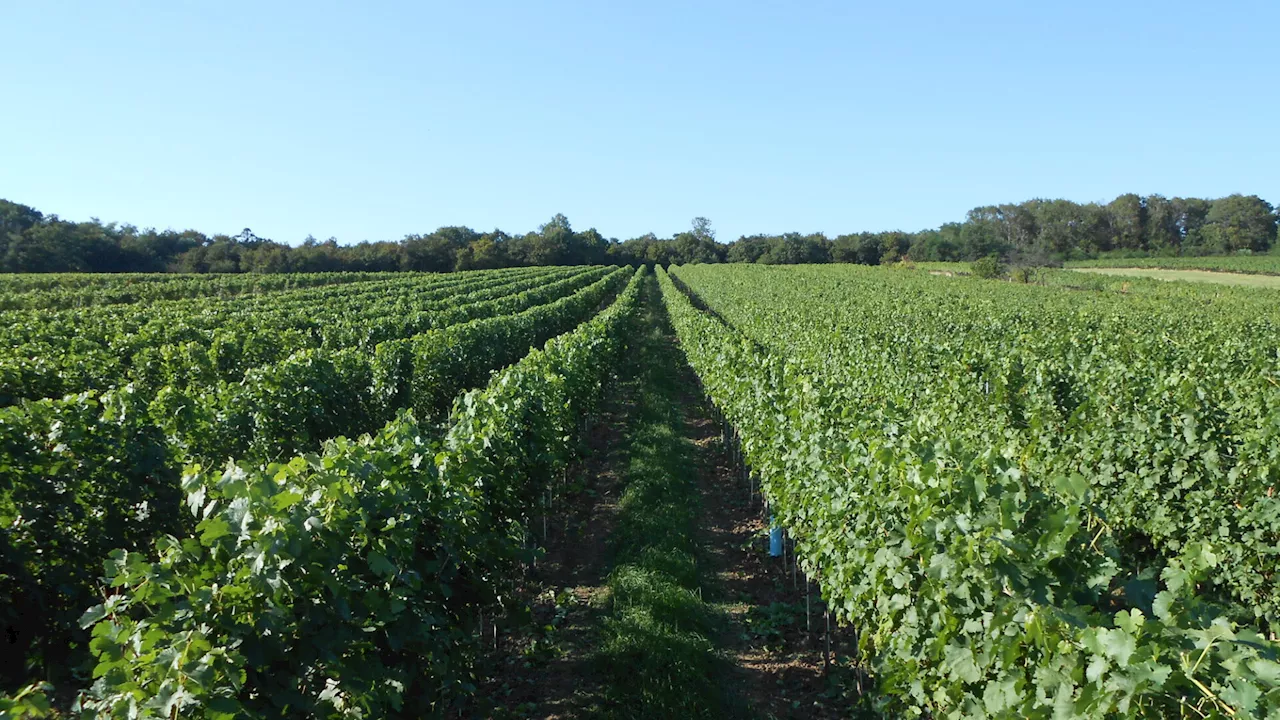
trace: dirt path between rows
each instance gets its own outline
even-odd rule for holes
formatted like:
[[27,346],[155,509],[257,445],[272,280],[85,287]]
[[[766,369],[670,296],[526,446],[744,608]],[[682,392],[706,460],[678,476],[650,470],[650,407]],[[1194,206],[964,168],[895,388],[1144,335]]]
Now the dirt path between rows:
[[[734,675],[725,680],[746,696],[754,718],[826,718],[849,717],[848,689],[833,681],[837,670],[828,673],[823,661],[826,647],[824,614],[815,588],[809,594],[807,603],[804,574],[793,572],[789,543],[787,560],[768,557],[768,532],[760,498],[736,468],[709,401],[699,394],[693,370],[688,369],[690,391],[684,402],[686,431],[700,449],[699,482],[703,512],[701,540],[709,600],[719,605],[729,621],[721,643]],[[833,628],[834,651],[851,640],[848,632]]]
[[505,635],[500,632],[496,648],[490,651],[482,684],[474,705],[458,718],[525,718],[545,720],[582,717],[592,713],[599,682],[589,664],[598,641],[605,581],[610,564],[606,540],[614,526],[622,480],[618,472],[623,436],[634,393],[628,379],[619,379],[607,394],[607,405],[588,433],[586,458],[581,466],[570,471],[571,483],[577,483],[568,509],[553,514],[547,529],[546,553],[528,575],[525,592],[534,621],[528,629]]

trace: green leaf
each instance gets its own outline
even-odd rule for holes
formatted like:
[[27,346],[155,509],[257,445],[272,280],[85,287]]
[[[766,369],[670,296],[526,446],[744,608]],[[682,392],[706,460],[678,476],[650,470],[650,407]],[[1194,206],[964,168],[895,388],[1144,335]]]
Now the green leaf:
[[1101,650],[1117,664],[1122,667],[1128,664],[1130,658],[1137,648],[1136,638],[1121,629],[1098,629],[1098,636]]
[[1083,499],[1087,492],[1090,484],[1088,478],[1078,473],[1074,473],[1070,475],[1058,475],[1053,478],[1053,482],[1056,489],[1062,494],[1075,499]]
[[368,561],[371,571],[377,575],[386,578],[390,578],[396,575],[397,569],[384,555],[375,551],[368,554]]
[[80,617],[78,622],[81,629],[87,629],[108,615],[104,604],[99,604],[91,607],[84,612]]
[[202,529],[201,536],[201,542],[206,546],[210,546],[219,539],[231,534],[230,526],[227,521],[220,517],[215,517],[202,522],[200,525]]
[[293,505],[305,497],[300,493],[293,491],[286,491],[277,494],[272,497],[272,506],[277,511],[283,510]]
[[1258,700],[1262,697],[1262,692],[1258,687],[1244,679],[1237,678],[1230,681],[1230,685],[1220,693],[1220,697],[1237,711],[1246,715],[1252,715],[1257,707]]
[[981,672],[975,661],[972,651],[968,648],[951,645],[946,648],[944,664],[950,676],[955,679],[968,683],[977,682],[981,677]]
[[1016,678],[1007,677],[1000,680],[989,682],[983,692],[983,701],[986,711],[994,715],[1017,706],[1020,699],[1016,687]]
[[1259,679],[1266,683],[1274,686],[1280,684],[1280,663],[1275,661],[1263,658],[1256,658],[1247,661],[1246,665]]

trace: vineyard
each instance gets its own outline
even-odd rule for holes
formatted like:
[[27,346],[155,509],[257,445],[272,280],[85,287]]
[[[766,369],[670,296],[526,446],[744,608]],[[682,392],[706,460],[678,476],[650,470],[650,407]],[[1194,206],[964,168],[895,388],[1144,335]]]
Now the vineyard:
[[[1181,718],[1280,717],[1280,299],[1267,290],[1102,277],[1023,284],[865,266],[682,265],[669,268],[529,267],[436,274],[331,273],[265,276],[13,275],[0,280],[0,693],[0,717],[660,717]],[[1261,259],[1230,270],[1267,273]]]
[[796,539],[798,557],[841,619],[859,630],[858,648],[875,675],[882,710],[901,716],[1114,717],[1270,716],[1280,709],[1280,673],[1271,639],[1276,631],[1277,433],[1280,429],[1280,317],[1273,297],[1153,286],[1133,297],[980,281],[939,283],[928,275],[842,268],[689,267],[659,277],[682,344],[712,398],[739,432],[747,463],[757,475],[779,521]]

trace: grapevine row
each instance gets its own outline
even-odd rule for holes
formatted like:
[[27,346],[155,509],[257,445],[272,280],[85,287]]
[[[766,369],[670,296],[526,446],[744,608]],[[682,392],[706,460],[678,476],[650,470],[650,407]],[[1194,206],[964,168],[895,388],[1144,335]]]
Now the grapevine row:
[[1085,486],[1119,549],[1122,572],[1137,577],[1126,594],[1148,612],[1162,565],[1208,543],[1219,560],[1207,575],[1205,591],[1268,634],[1280,632],[1280,555],[1280,499],[1275,496],[1280,466],[1280,309],[1268,293],[1152,283],[1140,296],[1116,292],[1084,292],[976,281],[936,279],[914,274],[800,269],[786,278],[761,268],[717,275],[692,266],[679,271],[709,304],[742,332],[819,374],[840,377],[835,405],[865,408],[882,427],[925,423],[974,447],[996,447],[1017,460],[1018,469],[1050,492],[1057,477]]
[[562,289],[560,282],[503,300],[512,313],[442,327],[413,337],[380,344],[372,353],[356,349],[303,351],[285,361],[249,372],[241,383],[164,388],[152,399],[128,387],[97,394],[89,393],[0,410],[0,465],[12,468],[12,483],[0,493],[0,520],[8,528],[7,545],[0,554],[0,572],[9,580],[1,590],[4,629],[16,640],[2,672],[10,681],[27,673],[21,664],[39,659],[42,674],[59,672],[85,651],[73,622],[90,597],[102,556],[112,548],[141,548],[159,535],[184,533],[189,527],[176,512],[180,469],[190,461],[215,466],[232,456],[262,462],[316,449],[323,440],[339,436],[354,437],[381,427],[405,407],[413,407],[423,428],[446,413],[457,392],[484,382],[489,371],[520,359],[530,348],[579,324],[620,289],[631,271],[619,268],[589,285],[551,302],[519,309]]
[[164,273],[85,274],[71,273],[7,274],[0,279],[0,310],[25,308],[34,309],[53,309],[99,305],[124,304],[190,298],[226,297],[272,293],[293,289],[367,281],[387,277],[384,273],[350,272],[346,273],[317,273],[180,276]]
[[466,393],[457,404],[443,438],[403,414],[371,438],[330,444],[323,454],[302,456],[263,469],[236,462],[220,472],[196,467],[183,480],[188,505],[200,519],[193,538],[160,541],[155,559],[136,553],[114,552],[106,569],[114,594],[84,614],[83,623],[92,627],[99,679],[83,700],[83,708],[99,716],[161,718],[177,713],[217,718],[276,717],[287,714],[327,717],[442,716],[452,702],[474,690],[470,667],[478,646],[477,609],[499,603],[510,591],[512,572],[524,558],[529,508],[573,453],[573,438],[585,413],[599,400],[606,377],[620,362],[637,307],[642,271],[609,309],[496,375],[486,388]]
[[[59,331],[57,318],[36,317],[29,326],[38,339],[11,347],[0,353],[0,401],[59,396],[88,389],[103,389],[132,382],[148,393],[184,377],[203,374],[206,382],[218,379],[236,380],[252,367],[283,359],[297,350],[314,347],[372,347],[375,343],[491,312],[497,299],[543,285],[548,294],[576,281],[592,280],[599,269],[581,273],[557,273],[526,278],[476,278],[464,283],[423,280],[400,287],[342,288],[347,291],[325,299],[310,297],[299,305],[282,300],[263,310],[232,304],[226,314],[188,308],[172,308],[156,317],[151,307],[116,316],[117,324],[101,317],[89,322],[79,317]],[[552,279],[563,283],[547,288]]]
[[[777,518],[795,538],[797,555],[837,617],[859,629],[858,651],[872,669],[882,712],[902,717],[1168,717],[1241,714],[1262,717],[1280,710],[1280,670],[1274,646],[1195,591],[1216,560],[1210,547],[1199,542],[1165,565],[1148,609],[1128,594],[1130,578],[1121,576],[1122,549],[1114,544],[1086,486],[1071,476],[1034,478],[1002,442],[980,442],[934,416],[893,423],[876,407],[904,402],[904,396],[856,395],[861,378],[875,379],[894,368],[893,337],[878,337],[863,366],[849,369],[807,345],[789,346],[785,335],[801,329],[778,317],[790,309],[773,308],[751,325],[760,336],[773,326],[780,335],[763,345],[697,308],[662,272],[658,277],[681,344],[711,398],[741,434],[743,452]],[[936,371],[931,385],[915,391],[946,395],[952,380]],[[817,330],[839,345],[835,327]],[[715,284],[704,274],[698,292]],[[729,304],[710,303],[728,317]],[[890,356],[875,363],[874,350]]]

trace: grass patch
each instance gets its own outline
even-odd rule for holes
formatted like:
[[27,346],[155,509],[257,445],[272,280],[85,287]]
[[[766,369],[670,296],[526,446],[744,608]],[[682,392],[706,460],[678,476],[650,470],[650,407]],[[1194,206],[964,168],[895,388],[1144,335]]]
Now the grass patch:
[[696,536],[699,513],[695,446],[683,433],[681,360],[661,332],[666,321],[651,285],[648,289],[649,318],[639,344],[644,360],[638,360],[637,402],[629,423],[625,485],[611,542],[614,564],[608,580],[608,613],[596,665],[606,679],[601,715],[614,718],[720,718],[742,714],[722,682],[725,663],[711,639],[723,626],[723,617],[702,598]]

